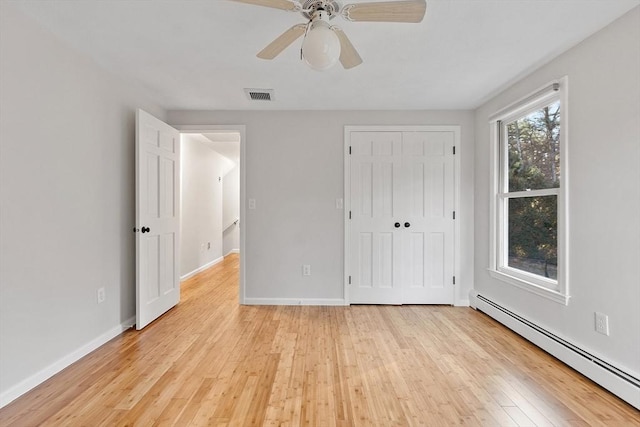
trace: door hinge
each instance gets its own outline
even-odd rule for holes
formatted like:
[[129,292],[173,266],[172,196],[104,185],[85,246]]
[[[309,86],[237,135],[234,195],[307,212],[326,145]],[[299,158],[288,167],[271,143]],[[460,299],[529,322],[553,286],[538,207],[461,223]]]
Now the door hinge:
[[453,218],[455,221],[456,217],[456,213],[457,212],[453,211]]
[[453,146],[453,155],[457,154],[456,153],[456,148],[457,147]]
[[351,276],[349,276],[348,280],[348,284],[351,284]]
[[456,280],[454,275],[453,277],[453,282],[454,286],[456,284]]
[[352,219],[352,211],[349,211],[349,219]]
[[353,147],[349,146],[349,153],[351,156],[352,152],[352,148]]

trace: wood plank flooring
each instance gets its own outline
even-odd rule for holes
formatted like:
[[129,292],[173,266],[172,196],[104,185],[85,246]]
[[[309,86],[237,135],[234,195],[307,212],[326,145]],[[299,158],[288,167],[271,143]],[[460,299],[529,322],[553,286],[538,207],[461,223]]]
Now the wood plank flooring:
[[639,412],[483,314],[468,308],[437,306],[410,306],[294,307],[239,306],[237,300],[238,256],[229,256],[225,261],[183,283],[182,303],[142,331],[127,331],[0,411],[0,426],[411,426],[640,426]]

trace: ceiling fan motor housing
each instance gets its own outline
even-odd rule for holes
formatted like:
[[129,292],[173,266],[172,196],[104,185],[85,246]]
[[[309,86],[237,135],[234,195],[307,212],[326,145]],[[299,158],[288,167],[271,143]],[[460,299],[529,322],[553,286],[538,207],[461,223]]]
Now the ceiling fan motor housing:
[[314,16],[318,10],[325,11],[325,12],[329,19],[333,19],[334,17],[338,15],[342,7],[339,1],[335,0],[305,0],[302,4],[302,14],[306,19],[311,20]]

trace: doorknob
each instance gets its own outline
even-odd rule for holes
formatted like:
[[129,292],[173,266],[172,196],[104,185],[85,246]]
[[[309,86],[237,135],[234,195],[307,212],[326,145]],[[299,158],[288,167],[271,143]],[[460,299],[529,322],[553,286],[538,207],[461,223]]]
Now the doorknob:
[[404,225],[405,228],[409,228],[410,227],[410,223],[409,222],[405,222]]
[[148,227],[142,227],[141,230],[142,233],[150,232],[150,228]]
[[395,228],[398,228],[402,225],[398,222],[397,222],[394,224]]

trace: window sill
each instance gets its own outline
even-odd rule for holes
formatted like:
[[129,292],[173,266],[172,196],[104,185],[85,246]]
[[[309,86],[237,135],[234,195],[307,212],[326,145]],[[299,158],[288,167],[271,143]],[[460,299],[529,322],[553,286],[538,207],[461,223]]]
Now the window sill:
[[564,305],[568,305],[570,296],[562,293],[556,290],[550,289],[512,276],[490,268],[488,270],[490,275],[494,278],[512,285],[542,297]]

